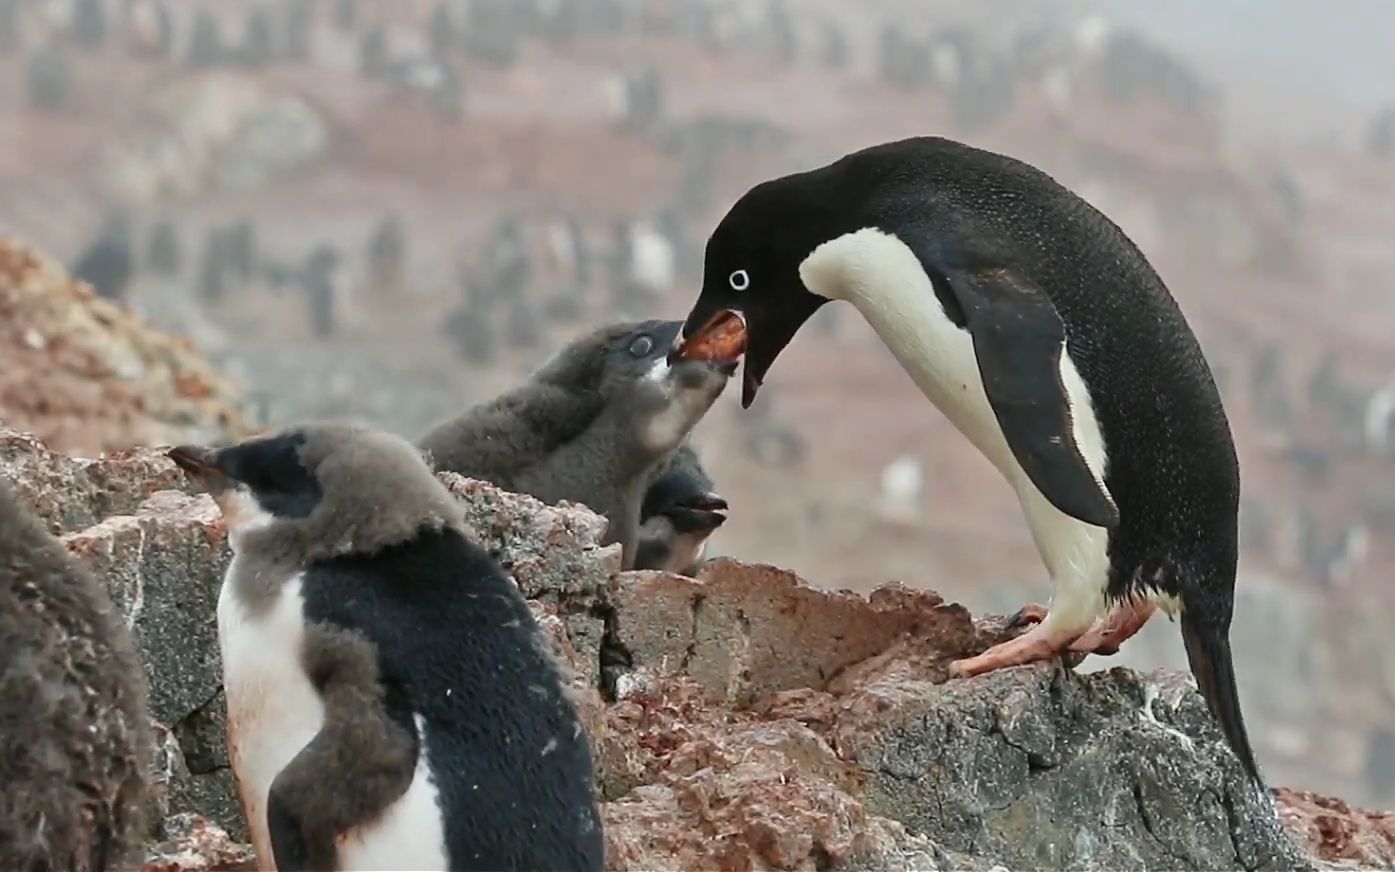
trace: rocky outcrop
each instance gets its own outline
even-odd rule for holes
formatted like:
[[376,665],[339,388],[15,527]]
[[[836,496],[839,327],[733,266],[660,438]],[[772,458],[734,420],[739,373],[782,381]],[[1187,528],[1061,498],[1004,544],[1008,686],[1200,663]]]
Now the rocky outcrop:
[[[867,596],[817,591],[777,568],[710,561],[696,579],[651,572],[619,573],[615,546],[602,546],[603,521],[581,506],[550,506],[447,474],[476,535],[514,575],[563,659],[570,664],[597,759],[610,869],[703,868],[762,869],[1310,868],[1340,858],[1381,863],[1380,817],[1370,816],[1336,849],[1345,810],[1314,806],[1300,816],[1285,796],[1286,831],[1270,796],[1249,785],[1185,673],[1114,671],[1084,675],[1055,666],[1020,668],[966,681],[947,681],[946,664],[1002,637],[999,619],[980,619],[930,593],[891,585]],[[208,497],[180,492],[172,464],[154,451],[76,462],[14,433],[0,433],[3,469],[30,482],[24,492],[76,552],[103,576],[145,651],[152,685],[152,710],[166,737],[158,763],[166,782],[159,811],[169,816],[149,856],[150,869],[234,869],[247,862],[223,744],[213,607],[227,552],[222,522]]]
[[88,456],[132,446],[216,438],[246,431],[238,388],[216,372],[186,341],[155,331],[120,306],[96,297],[88,285],[73,281],[58,264],[9,239],[0,236],[0,424],[36,434],[53,449]]

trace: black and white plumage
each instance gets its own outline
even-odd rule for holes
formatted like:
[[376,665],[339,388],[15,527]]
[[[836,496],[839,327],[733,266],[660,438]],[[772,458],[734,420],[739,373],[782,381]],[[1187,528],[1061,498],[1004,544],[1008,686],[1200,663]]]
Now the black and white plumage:
[[955,666],[964,675],[1053,656],[1066,648],[1110,654],[1158,608],[1179,616],[1192,672],[1245,769],[1258,778],[1240,710],[1229,643],[1237,556],[1238,463],[1225,412],[1201,349],[1169,291],[1139,250],[1110,220],[1039,170],[1013,159],[940,138],[916,138],[865,149],[819,169],[764,182],[746,193],[719,223],[707,245],[703,290],[684,328],[689,339],[728,309],[744,317],[748,329],[743,403],[749,405],[775,358],[814,311],[834,299],[853,303],[921,389],[1013,486],[1056,590],[1051,607],[1034,630]]
[[6,483],[0,482],[0,786],[0,868],[9,870],[130,868],[140,860],[152,743],[146,701],[146,679],[135,644],[103,585],[80,565],[19,500]]
[[667,361],[667,355],[682,325],[674,320],[610,324],[576,339],[520,386],[435,427],[417,443],[437,470],[452,471],[551,503],[566,500],[585,504],[610,520],[606,541],[622,543],[624,567],[633,567],[638,538],[640,507],[655,470],[677,449],[720,394],[736,366],[736,361]]
[[452,869],[555,868],[600,870],[603,848],[589,747],[549,644],[513,582],[465,532],[460,509],[411,445],[395,436],[349,425],[309,425],[213,451],[189,446],[172,449],[171,457],[215,497],[227,521],[233,554],[219,598],[218,625],[228,709],[228,742],[243,808],[262,869],[386,868]]
[[705,554],[708,539],[726,520],[727,502],[714,491],[714,484],[703,467],[695,449],[686,444],[672,453],[656,473],[644,496],[640,511],[640,524],[634,569],[652,569],[692,575]]

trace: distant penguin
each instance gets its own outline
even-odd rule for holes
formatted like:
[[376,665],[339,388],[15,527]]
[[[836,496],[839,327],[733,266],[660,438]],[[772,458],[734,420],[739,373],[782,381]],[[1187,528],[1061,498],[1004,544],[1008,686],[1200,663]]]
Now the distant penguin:
[[1329,542],[1317,542],[1311,556],[1309,567],[1327,587],[1348,585],[1368,558],[1370,543],[1370,531],[1363,523],[1347,526]]
[[456,49],[460,40],[457,23],[452,13],[451,0],[438,0],[429,17],[426,28],[426,38],[432,54],[436,57],[444,59],[450,56]]
[[450,122],[458,121],[463,115],[463,89],[460,81],[452,66],[435,57],[415,57],[389,63],[385,72],[387,79],[411,91],[425,96],[439,116]]
[[226,50],[218,20],[210,10],[201,7],[195,12],[192,28],[186,53],[186,62],[192,67],[212,67],[225,61]]
[[610,520],[605,542],[621,542],[625,568],[634,565],[642,502],[655,470],[678,448],[722,391],[736,365],[736,359],[668,361],[667,356],[681,325],[677,322],[649,321],[608,325],[574,340],[522,385],[433,428],[418,443],[436,468],[478,479],[552,503],[563,499],[583,503]]
[[257,67],[267,64],[273,59],[274,51],[273,25],[268,10],[261,8],[253,8],[248,11],[244,26],[243,38],[238,54],[238,61],[249,66]]
[[78,45],[91,50],[100,48],[105,42],[108,30],[106,14],[101,0],[74,0],[71,31],[74,42]]
[[840,22],[834,19],[825,19],[820,24],[820,41],[819,58],[822,64],[831,68],[840,69],[847,65],[849,57],[848,41]]
[[17,53],[20,46],[19,7],[19,0],[0,0],[0,62],[6,59],[11,55]]
[[767,0],[766,11],[766,24],[769,34],[773,56],[778,63],[787,65],[797,60],[798,40],[793,19],[785,0]]
[[233,222],[225,229],[226,249],[226,265],[231,274],[244,284],[252,281],[255,276],[258,259],[256,233],[251,220],[244,218]]
[[903,455],[885,466],[881,472],[876,508],[879,515],[885,519],[893,521],[912,522],[920,520],[923,516],[922,496],[924,475],[922,465],[914,455]]
[[464,26],[463,47],[470,56],[482,62],[498,67],[506,68],[512,66],[518,58],[522,33],[521,22],[522,5],[513,0],[472,0],[468,8],[468,17]]
[[521,219],[515,215],[508,215],[499,222],[486,249],[482,280],[488,284],[492,293],[500,299],[505,300],[524,293],[532,277],[533,268],[529,254],[528,240]]
[[215,451],[184,445],[169,455],[215,497],[227,523],[233,558],[225,574],[217,612],[226,699],[229,752],[260,869],[601,869],[603,845],[589,746],[553,652],[516,585],[466,532],[458,502],[431,474],[416,450],[398,437],[354,426],[321,424],[298,427]]
[[658,69],[651,65],[642,65],[623,69],[614,74],[608,85],[608,95],[612,116],[616,124],[629,131],[641,133],[651,130],[662,118],[664,109],[663,82]]
[[614,309],[623,313],[633,314],[651,307],[654,301],[666,295],[676,282],[676,254],[673,244],[652,222],[641,220],[625,220],[616,225],[614,235],[615,242],[612,251],[612,289]]
[[51,44],[38,49],[27,61],[25,69],[25,81],[28,98],[31,106],[46,111],[57,111],[65,108],[71,95],[73,78],[71,61],[66,50],[61,45]]
[[1381,110],[1371,122],[1366,135],[1366,149],[1371,156],[1383,159],[1395,156],[1395,107],[1388,107]]
[[283,43],[285,56],[292,61],[302,62],[310,59],[313,22],[315,10],[311,0],[285,0],[279,5],[284,11]]
[[538,315],[525,295],[516,295],[509,300],[506,327],[506,337],[510,347],[527,351],[537,348],[543,339],[542,330]]
[[336,0],[334,7],[333,22],[340,31],[347,33],[353,31],[357,25],[359,14],[359,0]]
[[368,275],[373,292],[389,294],[399,292],[402,288],[406,248],[405,231],[400,217],[394,214],[383,217],[373,232],[367,247]]
[[6,483],[0,480],[0,786],[0,868],[7,870],[99,870],[135,868],[146,833],[144,815],[153,745],[146,705],[146,679],[136,646],[103,585],[85,570],[19,501]]
[[145,268],[153,274],[167,277],[177,275],[183,267],[183,256],[178,233],[172,220],[162,219],[154,223],[149,232],[145,257]]
[[707,244],[703,290],[685,325],[685,345],[740,316],[747,330],[743,404],[749,406],[778,354],[813,313],[831,300],[849,301],[872,326],[924,393],[1005,477],[1016,492],[1056,591],[1050,610],[1029,606],[1019,618],[1043,617],[1031,631],[952,666],[956,675],[972,675],[1075,651],[1111,654],[1159,608],[1181,618],[1182,636],[1198,686],[1247,773],[1259,779],[1241,714],[1229,640],[1236,577],[1239,468],[1226,415],[1200,346],[1160,277],[1117,225],[1042,172],[1022,162],[941,138],[916,138],[863,149],[825,167],[761,183],[742,196],[715,228]]
[[580,291],[590,284],[589,252],[580,224],[575,215],[569,214],[562,218],[550,221],[546,228],[546,235],[548,258],[552,270],[564,281],[575,284]]
[[494,363],[498,342],[491,324],[488,311],[466,304],[458,307],[448,317],[443,327],[457,354],[461,359],[479,366],[487,366]]
[[1368,787],[1381,802],[1387,803],[1395,800],[1395,730],[1385,725],[1377,725],[1370,730],[1363,762],[1363,773]]
[[134,273],[131,218],[125,210],[117,209],[109,216],[101,233],[81,254],[72,268],[73,277],[90,284],[100,296],[118,300],[124,299],[125,293]]
[[381,25],[373,25],[360,37],[357,56],[357,64],[359,75],[367,79],[379,79],[386,76],[390,65],[386,32]]
[[1363,418],[1363,434],[1366,447],[1374,454],[1384,457],[1395,456],[1395,384],[1389,384],[1373,393],[1365,403]]
[[204,244],[200,259],[197,286],[200,297],[209,304],[216,304],[222,300],[228,288],[228,242],[225,230],[217,226],[211,226],[206,231]]
[[301,274],[301,283],[309,308],[312,331],[317,337],[324,338],[333,335],[337,327],[338,289],[338,275],[341,259],[337,251],[331,245],[321,244],[315,248],[309,256]]
[[656,473],[642,501],[634,570],[662,570],[692,576],[704,556],[709,536],[726,521],[727,502],[715,492],[713,482],[704,470],[696,453],[690,446],[685,445],[675,450]]
[[127,7],[125,28],[129,45],[135,53],[154,58],[168,58],[171,52],[174,32],[173,21],[167,7],[159,0],[131,0]]

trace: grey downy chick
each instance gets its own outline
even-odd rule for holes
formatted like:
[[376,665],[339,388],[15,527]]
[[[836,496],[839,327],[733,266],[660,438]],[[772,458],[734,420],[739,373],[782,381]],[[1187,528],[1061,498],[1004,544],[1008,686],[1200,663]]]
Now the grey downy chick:
[[622,543],[624,568],[635,566],[641,506],[655,470],[678,448],[724,388],[738,360],[667,360],[681,325],[678,321],[651,321],[610,324],[575,340],[520,386],[429,431],[418,444],[435,468],[488,482],[551,503],[563,500],[583,503],[609,519],[606,541]]
[[90,575],[16,498],[7,485],[0,483],[0,870],[96,870],[128,868],[139,861],[152,742],[146,704],[148,687],[136,646],[104,587]]
[[218,613],[230,755],[260,868],[329,870],[348,868],[601,870],[603,847],[590,749],[554,654],[516,585],[466,532],[460,507],[412,445],[399,437],[357,426],[321,424],[297,427],[215,451],[193,446],[174,448],[169,455],[213,496],[226,519],[233,556],[220,594]]

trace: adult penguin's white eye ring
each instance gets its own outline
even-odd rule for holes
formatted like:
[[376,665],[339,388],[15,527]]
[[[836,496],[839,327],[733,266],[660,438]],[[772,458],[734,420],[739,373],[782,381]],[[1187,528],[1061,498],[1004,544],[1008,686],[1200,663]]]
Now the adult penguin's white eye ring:
[[739,292],[744,291],[750,286],[750,280],[748,272],[742,268],[731,273],[729,277],[729,284],[732,289]]

